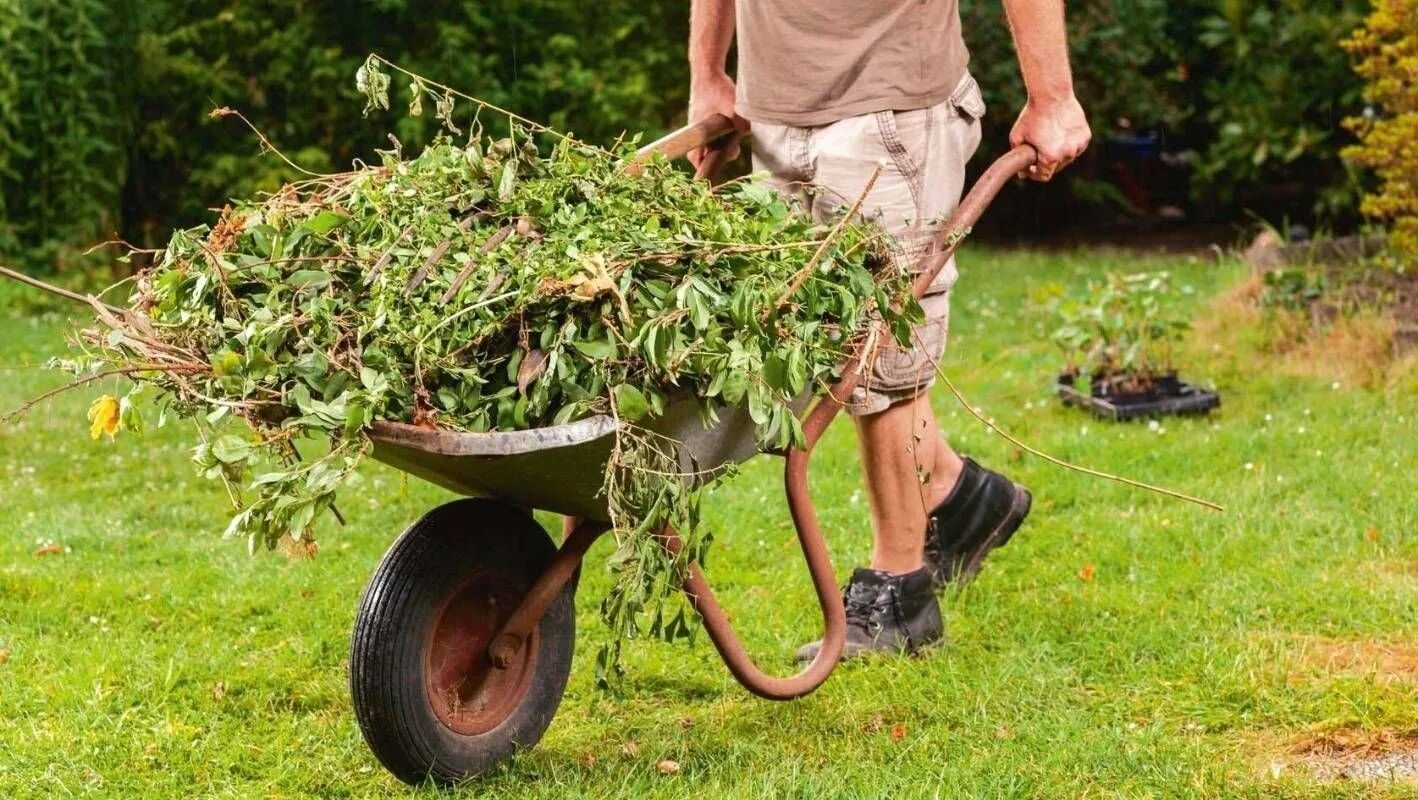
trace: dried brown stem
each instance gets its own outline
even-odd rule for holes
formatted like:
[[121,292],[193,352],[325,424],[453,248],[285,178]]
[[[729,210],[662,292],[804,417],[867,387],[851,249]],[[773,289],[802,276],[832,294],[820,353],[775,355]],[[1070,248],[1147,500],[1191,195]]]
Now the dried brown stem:
[[[411,292],[420,284],[443,257],[452,244],[453,236],[438,244],[423,265],[410,279],[405,288],[405,292]],[[458,222],[458,228],[460,232],[465,233],[470,229],[477,215],[471,215]]]
[[839,236],[847,223],[856,216],[865,200],[872,190],[883,169],[878,165],[869,178],[863,190],[851,207],[839,218],[833,228],[807,263],[795,275],[788,287],[780,297],[771,311],[765,311],[763,317],[765,320],[772,310],[780,310],[785,307],[818,265],[832,244]]
[[[463,267],[437,302],[441,306],[449,302],[470,276],[472,272],[478,265],[479,261],[476,257],[469,260],[468,264]],[[507,239],[516,231],[521,221],[517,223],[511,223],[504,226],[490,236],[477,252],[477,257],[485,256]]]
[[938,359],[932,359],[932,364],[937,375],[965,410],[992,431],[1020,449],[1059,467],[1083,474],[1116,482],[1165,496],[1195,504],[1215,511],[1226,511],[1225,507],[1212,501],[1191,496],[1169,489],[1152,485],[1133,479],[1116,475],[1073,464],[1039,450],[1019,440],[1003,430],[975,409],[953,383],[940,366]]
[[395,241],[381,256],[376,262],[372,268],[366,279],[367,284],[372,283],[381,271],[391,262],[395,250],[413,233],[413,226],[407,226],[400,234]]
[[97,303],[114,313],[123,313],[122,309],[102,302],[90,295],[76,293],[48,283],[0,265],[0,275],[4,276],[54,295],[89,305]]
[[55,388],[27,401],[15,410],[0,417],[0,423],[7,423],[14,419],[22,416],[35,406],[53,397],[65,392],[88,384],[106,377],[143,372],[157,371],[183,373],[193,373],[207,371],[211,368],[204,364],[163,365],[159,364],[143,364],[106,370],[76,379],[67,384]]
[[235,116],[249,128],[258,138],[264,147],[274,154],[289,166],[301,173],[316,179],[328,180],[340,177],[340,174],[324,174],[311,171],[302,167],[294,162],[280,150],[252,123],[240,112],[224,106],[211,111],[210,116],[214,118],[223,118],[227,116]]

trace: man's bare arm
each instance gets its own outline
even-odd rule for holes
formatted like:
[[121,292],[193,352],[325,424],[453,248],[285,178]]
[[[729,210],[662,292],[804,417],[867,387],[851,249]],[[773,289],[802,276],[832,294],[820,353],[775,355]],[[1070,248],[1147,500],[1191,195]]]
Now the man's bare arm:
[[[735,0],[692,0],[689,43],[690,89],[689,120],[695,122],[713,114],[722,114],[734,121],[740,132],[746,132],[750,124],[735,113],[735,86],[727,71],[727,57],[735,26]],[[697,166],[702,157],[702,149],[689,154],[690,161]]]
[[1063,0],[1003,0],[1016,47],[1028,99],[1011,134],[1011,144],[1015,146],[1028,142],[1039,151],[1039,163],[1031,168],[1029,176],[1044,182],[1085,151],[1091,139],[1091,133],[1083,110],[1074,93],[1068,54]]

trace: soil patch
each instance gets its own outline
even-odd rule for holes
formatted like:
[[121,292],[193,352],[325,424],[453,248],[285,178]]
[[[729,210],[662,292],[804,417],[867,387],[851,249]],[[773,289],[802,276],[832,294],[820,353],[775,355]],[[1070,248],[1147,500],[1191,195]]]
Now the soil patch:
[[1418,785],[1418,731],[1409,731],[1344,729],[1318,735],[1304,736],[1293,740],[1285,753],[1272,761],[1269,766],[1272,776],[1278,777],[1287,773],[1299,772],[1315,780],[1327,781],[1398,782]]

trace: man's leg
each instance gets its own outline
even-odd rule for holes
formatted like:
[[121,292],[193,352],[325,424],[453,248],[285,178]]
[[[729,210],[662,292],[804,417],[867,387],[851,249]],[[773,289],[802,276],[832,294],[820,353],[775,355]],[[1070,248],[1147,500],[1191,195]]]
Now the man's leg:
[[928,398],[923,394],[893,405],[878,413],[854,417],[871,506],[874,543],[871,569],[894,574],[904,574],[922,568],[928,513],[946,499],[959,479],[964,463],[948,444],[940,430]]

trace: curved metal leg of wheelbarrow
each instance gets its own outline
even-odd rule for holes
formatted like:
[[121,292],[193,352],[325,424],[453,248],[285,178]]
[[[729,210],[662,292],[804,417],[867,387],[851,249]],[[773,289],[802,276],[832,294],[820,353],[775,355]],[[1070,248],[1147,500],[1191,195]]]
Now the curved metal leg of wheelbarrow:
[[[788,453],[785,468],[785,488],[791,513],[824,619],[823,643],[813,661],[798,674],[784,678],[767,675],[752,662],[697,566],[692,564],[684,587],[692,604],[703,618],[708,635],[733,675],[749,692],[766,699],[789,700],[812,692],[826,680],[840,659],[846,635],[845,612],[830,559],[810,495],[807,476],[810,457],[818,441],[850,398],[863,373],[860,353],[854,353],[843,367],[842,377],[811,410],[803,422],[805,445]],[[1005,183],[1037,160],[1035,149],[1025,144],[998,159],[979,179],[941,230],[923,260],[912,290],[921,297]],[[682,544],[672,529],[662,535],[670,551],[677,553]]]

